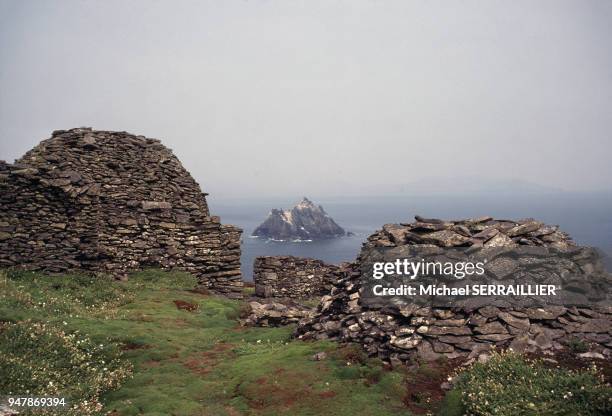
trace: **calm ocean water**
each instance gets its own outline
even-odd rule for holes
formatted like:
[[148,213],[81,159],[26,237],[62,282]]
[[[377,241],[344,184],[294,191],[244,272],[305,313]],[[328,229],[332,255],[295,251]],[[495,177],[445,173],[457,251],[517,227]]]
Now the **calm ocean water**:
[[291,255],[317,258],[332,263],[354,260],[367,236],[387,223],[410,222],[415,215],[448,219],[456,219],[490,215],[499,218],[515,219],[532,217],[550,224],[557,224],[580,244],[597,247],[609,255],[612,251],[612,193],[572,193],[536,194],[519,196],[502,194],[459,196],[430,196],[363,198],[311,198],[314,202],[322,205],[331,217],[346,230],[354,232],[355,236],[314,242],[276,242],[250,237],[251,233],[266,217],[271,208],[289,208],[299,201],[301,197],[267,200],[215,200],[214,195],[208,198],[212,213],[220,216],[223,223],[233,224],[243,228],[242,257],[242,269],[245,280],[251,280],[254,257],[266,255]]

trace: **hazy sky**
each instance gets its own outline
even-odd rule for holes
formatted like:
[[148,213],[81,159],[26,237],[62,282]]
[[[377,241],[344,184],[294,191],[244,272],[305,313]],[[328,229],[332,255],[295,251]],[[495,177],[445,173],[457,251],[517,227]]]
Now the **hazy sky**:
[[438,191],[469,184],[488,186],[522,180],[564,190],[612,189],[612,1],[312,1],[40,1],[0,0],[0,159],[14,160],[54,130],[88,125],[98,129],[123,130],[164,140],[212,197],[301,195],[392,194],[431,183]]

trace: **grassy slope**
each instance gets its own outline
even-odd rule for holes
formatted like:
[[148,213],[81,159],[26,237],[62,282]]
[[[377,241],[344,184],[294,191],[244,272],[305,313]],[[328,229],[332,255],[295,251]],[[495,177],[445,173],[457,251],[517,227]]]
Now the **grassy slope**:
[[[239,328],[236,323],[241,303],[188,291],[195,283],[187,274],[150,271],[133,276],[127,283],[108,282],[81,277],[51,277],[32,274],[18,274],[11,278],[0,277],[0,321],[13,321],[31,319],[50,322],[71,331],[77,330],[90,336],[97,342],[122,344],[126,356],[134,365],[134,376],[118,390],[108,393],[103,397],[107,410],[116,410],[115,415],[275,415],[285,413],[296,415],[395,415],[407,413],[401,400],[404,396],[403,375],[397,372],[380,372],[378,364],[360,360],[353,360],[335,344],[326,342],[302,342],[289,339],[293,328]],[[176,309],[174,299],[199,305],[195,312]],[[323,361],[313,361],[309,358],[318,351],[328,351],[331,358]]]

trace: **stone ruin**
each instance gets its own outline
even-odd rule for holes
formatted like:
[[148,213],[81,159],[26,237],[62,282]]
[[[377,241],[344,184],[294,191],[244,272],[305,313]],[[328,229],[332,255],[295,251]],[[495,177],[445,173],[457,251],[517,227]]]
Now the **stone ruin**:
[[0,266],[51,272],[85,271],[123,277],[126,273],[148,267],[185,270],[197,276],[202,287],[232,297],[241,297],[243,284],[240,269],[240,238],[242,230],[234,226],[221,224],[218,217],[210,215],[204,193],[170,150],[156,140],[123,132],[95,131],[89,128],[54,131],[51,138],[43,141],[13,164],[0,163]]
[[576,254],[575,264],[586,269],[598,268],[597,264],[586,263],[570,237],[555,226],[549,226],[530,219],[521,221],[495,220],[489,217],[458,221],[445,221],[416,217],[417,221],[409,224],[388,224],[369,237],[356,261],[343,267],[342,276],[328,295],[323,296],[316,315],[300,321],[295,334],[300,339],[324,339],[359,343],[371,355],[392,363],[408,362],[417,357],[425,360],[462,358],[470,361],[494,347],[511,348],[518,351],[553,353],[577,342],[589,347],[584,357],[607,359],[612,355],[612,310],[611,306],[591,307],[548,306],[540,308],[521,308],[487,305],[440,308],[426,307],[409,304],[399,307],[391,306],[376,308],[363,306],[360,263],[365,256],[378,247],[401,247],[407,245],[432,245],[440,247],[504,247],[523,246],[550,247]]
[[314,296],[321,296],[329,292],[338,279],[340,271],[338,266],[328,264],[316,259],[290,256],[260,256],[255,259],[254,264],[253,279],[255,286],[255,295],[262,297],[279,297],[297,299],[310,298]]
[[319,298],[323,295],[329,293],[336,282],[341,276],[342,272],[341,268],[316,259],[290,256],[260,256],[255,259],[253,275],[255,294],[248,302],[249,308],[248,316],[241,320],[241,325],[252,326],[280,326],[298,323],[301,319],[313,318],[316,313],[316,308],[305,305],[304,301],[315,298]]

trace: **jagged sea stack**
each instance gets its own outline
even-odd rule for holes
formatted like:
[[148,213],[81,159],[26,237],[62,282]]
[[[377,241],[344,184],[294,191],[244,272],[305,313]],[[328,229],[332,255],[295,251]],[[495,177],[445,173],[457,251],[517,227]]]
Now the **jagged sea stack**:
[[0,267],[14,267],[52,272],[78,271],[101,272],[117,276],[146,267],[177,268],[196,274],[202,287],[233,297],[239,297],[243,286],[240,270],[240,229],[231,225],[222,225],[218,217],[210,215],[204,193],[170,150],[156,140],[123,132],[95,131],[88,128],[55,131],[51,138],[43,141],[13,164],[0,163]]
[[279,240],[316,240],[339,237],[343,236],[347,234],[344,229],[337,224],[325,211],[322,206],[316,205],[305,197],[301,201],[290,210],[272,209],[270,213],[264,222],[254,230],[252,236],[264,237]]

